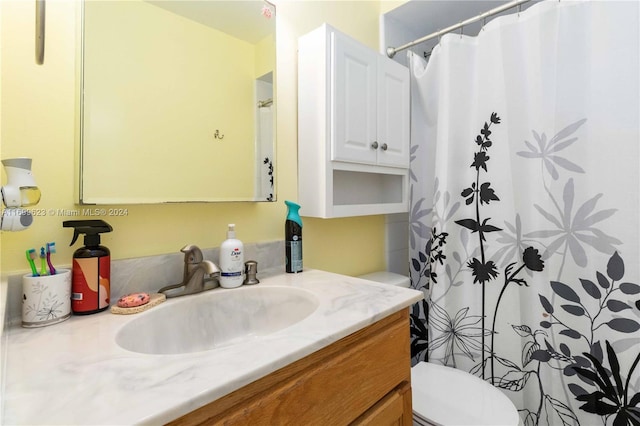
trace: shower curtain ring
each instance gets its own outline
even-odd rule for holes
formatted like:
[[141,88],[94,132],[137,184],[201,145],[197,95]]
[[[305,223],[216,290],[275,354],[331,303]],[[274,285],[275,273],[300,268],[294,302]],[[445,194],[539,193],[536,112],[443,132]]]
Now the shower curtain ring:
[[460,29],[460,39],[462,39],[463,33],[463,28],[465,27],[461,26]]
[[483,21],[481,31],[484,31],[485,30],[486,22],[486,17],[487,16],[483,17]]

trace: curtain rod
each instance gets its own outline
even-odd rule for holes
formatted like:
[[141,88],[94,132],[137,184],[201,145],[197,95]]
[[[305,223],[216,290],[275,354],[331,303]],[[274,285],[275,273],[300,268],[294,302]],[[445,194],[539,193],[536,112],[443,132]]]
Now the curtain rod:
[[478,21],[497,14],[509,9],[519,6],[530,1],[531,0],[515,0],[495,8],[471,18],[421,38],[396,48],[388,47],[386,51],[388,57],[393,58],[397,52],[404,50],[431,39],[438,37],[455,30]]

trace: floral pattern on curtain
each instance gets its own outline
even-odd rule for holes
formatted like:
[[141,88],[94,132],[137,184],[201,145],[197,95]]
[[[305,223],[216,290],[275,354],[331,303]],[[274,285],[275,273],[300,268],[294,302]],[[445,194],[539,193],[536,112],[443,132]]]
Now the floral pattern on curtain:
[[520,14],[495,20],[476,38],[445,36],[427,64],[412,55],[412,136],[410,238],[412,287],[425,291],[427,298],[411,308],[412,360],[435,362],[469,371],[504,391],[514,402],[525,425],[565,425],[584,424],[640,425],[640,292],[638,264],[639,207],[638,202],[639,88],[637,2],[543,2]]

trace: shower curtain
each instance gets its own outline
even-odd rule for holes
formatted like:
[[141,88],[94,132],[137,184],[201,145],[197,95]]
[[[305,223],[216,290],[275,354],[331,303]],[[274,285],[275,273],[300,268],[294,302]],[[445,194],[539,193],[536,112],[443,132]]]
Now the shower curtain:
[[426,360],[459,368],[481,377],[501,390],[514,401],[524,425],[640,425],[640,390],[639,163],[639,3],[635,1],[553,1],[539,3],[523,12],[494,19],[474,38],[451,33],[442,38],[426,64],[419,56],[410,54],[412,81],[412,136],[411,161],[410,264],[412,287],[425,291],[426,299],[412,307],[411,320],[413,363]]

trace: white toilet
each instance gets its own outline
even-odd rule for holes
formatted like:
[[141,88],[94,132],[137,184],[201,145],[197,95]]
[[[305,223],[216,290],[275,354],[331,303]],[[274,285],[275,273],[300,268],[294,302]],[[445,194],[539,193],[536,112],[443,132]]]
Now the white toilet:
[[[427,362],[420,362],[411,369],[413,416],[414,425],[420,426],[489,425],[497,426],[502,425],[515,426],[519,424],[519,416],[517,410],[511,401],[498,389],[481,379],[461,370]],[[409,278],[398,274],[387,272],[376,272],[371,274],[362,275],[361,278],[377,282],[409,288],[410,284]]]

